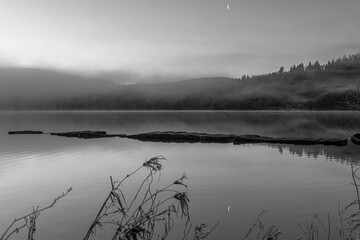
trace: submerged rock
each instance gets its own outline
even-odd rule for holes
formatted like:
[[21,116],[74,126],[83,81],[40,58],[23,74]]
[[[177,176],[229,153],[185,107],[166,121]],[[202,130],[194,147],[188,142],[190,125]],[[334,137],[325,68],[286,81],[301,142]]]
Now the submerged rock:
[[209,134],[205,133],[183,132],[175,132],[170,131],[166,132],[153,132],[130,135],[126,136],[129,138],[144,141],[171,142],[189,142],[218,143],[230,143],[232,142],[236,145],[240,144],[257,143],[266,143],[283,144],[306,145],[314,145],[319,144],[323,145],[346,146],[347,144],[347,139],[332,139],[320,138],[316,139],[312,138],[276,138],[264,136],[256,135],[247,135],[225,134]]
[[25,130],[21,131],[9,131],[8,133],[9,135],[18,134],[43,134],[43,132],[41,131]]
[[242,135],[235,138],[234,143],[235,144],[257,143],[266,143],[283,144],[304,145],[325,145],[342,146],[346,146],[347,144],[347,139],[331,139],[321,138],[317,139],[311,138],[276,138],[268,137],[253,135]]
[[358,133],[354,134],[351,138],[351,142],[357,145],[360,145],[360,133]]
[[104,131],[77,131],[73,132],[57,133],[51,133],[51,135],[67,137],[72,138],[79,138],[84,139],[99,138],[108,137],[107,133]]
[[209,134],[205,133],[187,132],[178,132],[169,131],[165,132],[153,132],[130,135],[126,137],[133,139],[144,141],[149,141],[172,142],[187,142],[191,143],[196,142],[203,142],[226,143],[233,142],[235,135],[231,134]]
[[[200,142],[203,143],[232,143],[236,145],[242,144],[257,143],[285,144],[302,145],[315,145],[319,144],[324,145],[343,146],[347,146],[347,139],[309,138],[275,138],[266,136],[254,135],[219,134],[213,134],[193,132],[169,131],[159,131],[129,135],[123,134],[108,134],[104,131],[73,131],[75,132],[55,133],[51,133],[51,135],[75,138],[87,139],[98,138],[117,137],[134,139],[142,141],[161,142],[192,143]],[[13,131],[8,134],[38,134],[43,133],[40,131]],[[360,134],[355,134],[351,139],[352,142],[360,145]]]

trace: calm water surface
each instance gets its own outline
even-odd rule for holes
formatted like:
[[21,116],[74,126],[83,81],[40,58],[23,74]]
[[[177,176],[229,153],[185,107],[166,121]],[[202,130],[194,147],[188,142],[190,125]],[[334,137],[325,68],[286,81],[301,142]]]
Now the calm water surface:
[[[109,176],[120,179],[143,163],[144,159],[163,154],[167,159],[159,184],[166,184],[186,172],[188,179],[192,223],[214,224],[220,219],[220,224],[209,239],[239,239],[239,235],[243,235],[262,210],[268,210],[264,220],[270,224],[280,225],[287,238],[292,239],[302,234],[296,224],[304,223],[317,212],[324,216],[329,210],[335,217],[339,200],[346,204],[355,198],[355,193],[351,184],[350,163],[356,163],[360,158],[360,148],[350,143],[348,147],[271,145],[265,144],[241,145],[223,144],[157,143],[117,138],[83,140],[58,137],[47,135],[8,135],[7,131],[29,129],[49,132],[83,130],[103,130],[109,133],[137,133],[160,130],[189,131],[217,133],[255,134],[279,137],[324,137],[345,138],[350,133],[359,132],[357,116],[350,112],[87,112],[31,112],[9,113],[0,113],[0,233],[12,219],[30,211],[33,205],[45,205],[51,202],[53,198],[70,186],[75,189],[53,208],[41,214],[38,222],[37,239],[82,239],[110,188]],[[127,187],[132,190],[141,177],[135,177]],[[226,211],[230,204],[232,210]]]

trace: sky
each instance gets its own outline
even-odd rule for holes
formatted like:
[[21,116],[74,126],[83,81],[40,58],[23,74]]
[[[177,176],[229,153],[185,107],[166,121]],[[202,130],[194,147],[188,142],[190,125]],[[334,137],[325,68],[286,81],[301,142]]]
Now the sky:
[[12,66],[44,68],[78,72],[83,74],[101,75],[127,82],[168,81],[196,77],[217,76],[240,77],[245,74],[252,75],[277,71],[282,65],[287,69],[293,64],[318,60],[322,63],[337,57],[358,52],[360,48],[360,13],[360,0],[196,0],[0,0],[0,65],[5,66]]

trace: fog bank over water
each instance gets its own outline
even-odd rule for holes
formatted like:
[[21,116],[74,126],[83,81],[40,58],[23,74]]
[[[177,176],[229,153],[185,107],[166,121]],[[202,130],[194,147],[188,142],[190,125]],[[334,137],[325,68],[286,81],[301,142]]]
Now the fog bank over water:
[[[281,68],[275,72],[254,76],[242,76],[241,78],[211,77],[185,80],[176,82],[125,84],[104,79],[113,79],[120,76],[109,73],[102,79],[91,77],[82,77],[77,75],[42,69],[18,68],[0,68],[0,110],[7,110],[295,110],[345,110],[350,109],[345,99],[353,99],[356,94],[356,84],[360,79],[360,53],[354,54],[333,60],[324,65],[320,65],[318,61],[314,63],[293,65],[288,72]],[[132,79],[134,75],[121,74],[123,79]]]

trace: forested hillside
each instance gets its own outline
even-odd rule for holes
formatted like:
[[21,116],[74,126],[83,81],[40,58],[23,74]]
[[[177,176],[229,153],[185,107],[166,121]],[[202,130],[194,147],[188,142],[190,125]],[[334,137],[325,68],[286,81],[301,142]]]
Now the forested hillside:
[[[322,65],[317,61],[313,63],[293,65],[288,72],[282,66],[278,72],[255,76],[243,76],[239,78],[229,78],[219,77],[195,79],[171,83],[116,85],[107,81],[75,81],[73,76],[57,74],[39,75],[42,82],[35,90],[30,86],[35,86],[35,82],[40,80],[33,77],[29,79],[29,72],[11,77],[13,82],[22,82],[18,87],[18,91],[12,87],[10,96],[5,94],[10,86],[9,77],[0,70],[0,87],[2,94],[0,108],[5,109],[28,109],[75,110],[79,109],[100,110],[272,110],[285,109],[334,110],[347,109],[347,105],[343,103],[357,92],[357,83],[360,79],[360,52],[352,55],[342,57]],[[47,85],[46,80],[53,83]],[[56,82],[52,78],[57,77]]]

